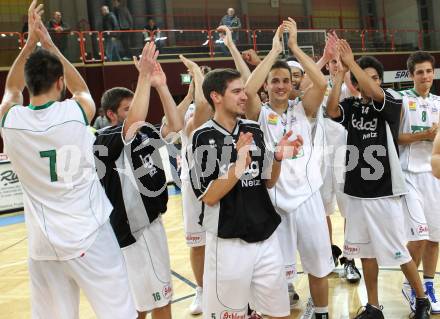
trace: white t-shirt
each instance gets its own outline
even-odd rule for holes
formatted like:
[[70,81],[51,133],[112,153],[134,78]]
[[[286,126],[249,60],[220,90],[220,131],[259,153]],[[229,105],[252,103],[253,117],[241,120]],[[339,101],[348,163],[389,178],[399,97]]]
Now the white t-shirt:
[[[413,88],[409,90],[401,91],[403,98],[402,110],[403,114],[400,126],[400,133],[413,133],[423,131],[431,128],[434,123],[439,123],[440,107],[440,97],[430,93],[426,98],[421,97]],[[433,141],[419,141],[406,145],[399,145],[400,153],[400,160],[403,170],[415,173],[432,171],[431,164],[431,160]]]
[[313,154],[313,143],[311,126],[307,117],[301,101],[297,99],[293,101],[289,101],[289,105],[286,111],[281,115],[272,110],[268,104],[262,105],[258,121],[264,134],[267,148],[273,150],[283,135],[290,130],[294,132],[291,138],[295,139],[297,134],[301,135],[304,140],[304,144],[299,154],[291,159],[285,159],[282,163],[280,176],[275,186],[269,190],[269,194],[275,207],[279,208],[286,212],[291,212],[318,190],[322,184],[322,179],[317,158]]
[[66,260],[81,256],[93,243],[97,235],[99,227],[108,220],[112,207],[99,181],[96,171],[93,150],[94,136],[88,127],[87,119],[81,107],[75,100],[66,100],[62,102],[50,102],[41,106],[15,106],[2,118],[2,134],[4,141],[5,150],[22,185],[24,206],[29,243],[30,257],[37,260]]

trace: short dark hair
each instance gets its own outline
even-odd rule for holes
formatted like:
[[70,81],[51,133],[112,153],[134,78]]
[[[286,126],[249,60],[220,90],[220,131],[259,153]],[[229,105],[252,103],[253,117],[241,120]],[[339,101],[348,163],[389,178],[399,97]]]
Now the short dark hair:
[[57,56],[47,50],[40,48],[33,52],[29,57],[25,64],[24,70],[25,76],[25,83],[31,95],[36,96],[43,94],[49,91],[54,83],[61,77],[64,75],[63,65]]
[[425,51],[416,51],[410,55],[407,61],[407,68],[412,76],[414,73],[415,69],[415,65],[421,63],[425,62],[429,62],[431,63],[433,70],[434,68],[435,62],[435,58],[429,53]]
[[[284,69],[288,70],[290,78],[291,80],[292,74],[290,67],[286,61],[282,60],[277,60],[272,66],[269,72],[270,72],[275,69]],[[267,75],[266,80],[267,82],[268,77]],[[293,60],[294,59],[290,60],[293,61]]]
[[227,87],[230,82],[241,77],[241,74],[236,70],[227,68],[229,69],[216,69],[211,71],[206,74],[202,85],[204,96],[213,109],[214,108],[214,104],[211,97],[210,98],[210,93],[214,91],[222,95],[224,95]]
[[[360,67],[360,68],[364,70],[367,68],[371,68],[375,69],[378,74],[380,79],[383,80],[384,69],[383,65],[379,60],[372,56],[363,56],[356,61]],[[350,76],[352,84],[358,84],[358,82],[352,72]]]
[[122,100],[126,98],[131,98],[134,96],[134,92],[126,88],[122,87],[116,87],[106,91],[102,96],[101,99],[101,106],[103,109],[106,117],[110,120],[107,115],[107,111],[110,110],[116,114],[119,107]]

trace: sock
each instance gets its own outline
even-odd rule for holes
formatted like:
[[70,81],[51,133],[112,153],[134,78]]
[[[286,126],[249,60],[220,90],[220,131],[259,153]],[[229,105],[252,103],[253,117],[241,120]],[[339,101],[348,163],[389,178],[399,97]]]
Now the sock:
[[328,306],[324,307],[315,307],[314,311],[314,315],[316,319],[329,319],[328,308]]
[[328,306],[324,306],[326,307],[315,307],[314,311],[316,315],[317,314],[323,314],[328,313]]
[[425,282],[432,282],[434,281],[434,277],[428,276],[427,275],[423,275],[424,281]]

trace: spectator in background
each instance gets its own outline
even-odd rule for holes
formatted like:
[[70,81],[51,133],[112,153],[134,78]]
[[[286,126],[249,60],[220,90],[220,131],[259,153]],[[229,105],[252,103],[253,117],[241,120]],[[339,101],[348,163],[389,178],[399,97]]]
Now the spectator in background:
[[[239,32],[238,32],[241,27],[241,22],[239,18],[235,15],[235,11],[233,8],[229,8],[226,15],[222,17],[219,26],[225,26],[229,28],[231,30],[234,43],[237,43],[239,39]],[[224,43],[224,39],[225,35],[224,33],[219,33],[219,38],[216,42],[225,56],[230,56],[229,50],[228,49]]]
[[160,30],[155,21],[153,18],[149,18],[146,27],[145,25],[143,30],[151,32],[145,34],[145,42],[147,42],[151,40],[150,35],[154,33],[154,40],[157,48],[160,53],[164,45],[164,40],[165,39],[161,38]]
[[[118,34],[114,33],[104,33],[105,55],[108,61],[121,61],[118,48]],[[105,5],[101,7],[101,13],[103,17],[102,23],[102,27],[103,31],[110,31],[119,30],[119,24],[117,19],[115,15],[110,11],[108,6]]]
[[263,104],[265,104],[269,102],[269,98],[267,92],[263,90],[261,92],[260,90],[259,96],[260,94],[260,99]]
[[55,11],[53,14],[52,19],[49,20],[47,24],[47,28],[50,33],[54,43],[60,50],[63,55],[67,55],[66,54],[68,35],[66,32],[70,31],[69,25],[63,21],[61,12]]
[[[114,13],[119,23],[120,30],[125,31],[132,30],[134,25],[132,16],[127,6],[122,4],[120,0],[112,0],[113,9]],[[131,44],[131,33],[127,32],[120,33],[120,38],[122,45],[121,49],[122,59],[126,61],[131,60],[131,54],[130,50]]]
[[226,15],[222,17],[219,26],[223,25],[228,27],[232,32],[232,37],[235,43],[236,41],[237,43],[239,34],[238,32],[241,27],[241,22],[239,18],[235,15],[235,11],[234,8],[229,8]]

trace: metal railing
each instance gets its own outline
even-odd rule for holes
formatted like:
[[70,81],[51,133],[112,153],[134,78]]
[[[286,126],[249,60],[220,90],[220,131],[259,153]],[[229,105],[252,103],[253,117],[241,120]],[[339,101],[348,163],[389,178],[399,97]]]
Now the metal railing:
[[[192,57],[211,57],[228,55],[222,40],[217,31],[208,29],[165,29],[151,32],[146,30],[90,31],[76,31],[55,33],[52,35],[55,43],[71,62],[100,63],[109,61],[130,60],[132,56],[140,54],[146,41],[155,41],[161,53],[161,58],[176,58],[180,53]],[[426,31],[397,29],[393,30],[375,29],[334,29],[340,38],[347,39],[355,52],[369,52],[400,51],[409,52],[417,50],[440,50],[440,30],[432,30]],[[241,29],[233,35],[237,46],[241,51],[251,48],[258,52],[264,53],[270,50],[275,29]],[[27,39],[27,33],[11,32],[0,32],[0,66],[10,66]],[[299,31],[298,38],[299,45],[310,49],[311,55],[321,55],[325,41],[325,30],[304,29]],[[110,50],[114,50],[112,55]]]

